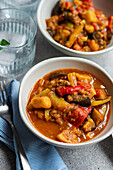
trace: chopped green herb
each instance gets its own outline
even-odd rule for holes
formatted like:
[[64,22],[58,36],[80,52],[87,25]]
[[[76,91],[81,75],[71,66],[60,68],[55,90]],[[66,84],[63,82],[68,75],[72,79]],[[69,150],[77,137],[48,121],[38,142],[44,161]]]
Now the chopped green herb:
[[[10,45],[10,44],[7,40],[3,39],[0,41],[0,45],[3,46]],[[0,47],[0,51],[1,50],[4,48]]]
[[5,46],[6,45],[10,45],[10,43],[4,39],[2,39],[2,42],[1,40],[0,45]]

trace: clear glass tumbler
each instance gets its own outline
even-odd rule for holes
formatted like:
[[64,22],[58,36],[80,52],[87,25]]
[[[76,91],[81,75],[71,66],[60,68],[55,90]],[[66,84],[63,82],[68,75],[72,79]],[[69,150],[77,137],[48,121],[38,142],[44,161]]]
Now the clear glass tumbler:
[[38,5],[40,0],[0,0],[0,9],[7,8],[16,8],[22,10],[26,12],[34,18],[36,18],[36,13]]
[[0,49],[0,75],[6,77],[12,77],[17,76],[23,73],[28,70],[33,61],[35,56],[36,42],[36,36],[37,28],[36,24],[32,18],[32,17],[23,11],[16,9],[1,9],[0,12],[0,42],[3,38],[4,39],[10,43],[10,45],[2,46]]

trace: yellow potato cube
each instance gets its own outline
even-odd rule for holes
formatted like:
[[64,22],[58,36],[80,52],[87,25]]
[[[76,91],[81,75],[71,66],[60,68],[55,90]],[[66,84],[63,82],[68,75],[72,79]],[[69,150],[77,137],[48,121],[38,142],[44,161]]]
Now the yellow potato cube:
[[45,96],[40,97],[36,96],[35,97],[31,99],[30,105],[31,105],[35,108],[43,108],[47,109],[51,107],[51,101],[49,97]]
[[75,73],[76,76],[79,81],[87,79],[89,82],[93,79],[89,76],[90,75],[84,74]]
[[85,13],[87,14],[85,16],[86,22],[90,23],[93,22],[97,22],[98,21],[96,16],[94,12],[95,11],[89,10]]

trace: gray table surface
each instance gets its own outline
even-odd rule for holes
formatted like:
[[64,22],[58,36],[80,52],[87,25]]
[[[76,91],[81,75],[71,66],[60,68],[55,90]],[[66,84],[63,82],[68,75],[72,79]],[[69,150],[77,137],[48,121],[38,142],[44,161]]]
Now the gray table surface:
[[[56,148],[67,166],[69,170],[113,170],[113,140],[111,136],[99,143],[91,145],[84,147],[73,149]],[[38,32],[37,37],[37,47],[35,60],[33,64],[33,65],[45,59],[58,56],[65,56],[67,55],[63,54],[50,45],[41,34],[39,30]],[[15,170],[15,155],[8,147],[3,144],[5,143],[0,142],[0,170]],[[105,54],[101,56],[97,56],[90,59],[93,61],[94,61],[99,64],[113,77],[113,51],[112,51]]]

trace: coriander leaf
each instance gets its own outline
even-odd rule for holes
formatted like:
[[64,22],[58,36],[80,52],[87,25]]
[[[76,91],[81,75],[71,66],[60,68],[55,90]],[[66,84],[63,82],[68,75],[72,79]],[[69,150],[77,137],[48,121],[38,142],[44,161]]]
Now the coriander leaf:
[[10,45],[10,43],[4,39],[2,39],[2,42],[1,40],[0,45],[5,46],[6,45]]

